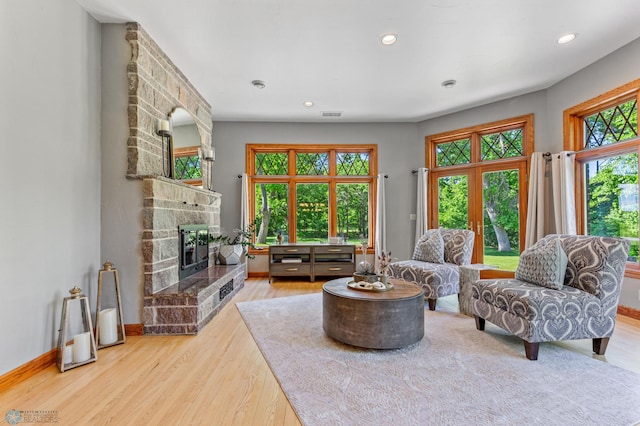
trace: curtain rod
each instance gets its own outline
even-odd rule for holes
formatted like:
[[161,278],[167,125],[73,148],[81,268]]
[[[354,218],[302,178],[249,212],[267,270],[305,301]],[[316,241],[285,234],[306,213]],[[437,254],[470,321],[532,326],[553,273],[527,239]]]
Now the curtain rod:
[[[550,152],[546,152],[541,155],[545,158],[546,161],[550,161],[551,159],[552,154]],[[567,152],[566,155],[567,157],[577,154],[574,152]],[[560,158],[560,154],[559,153],[557,158]]]

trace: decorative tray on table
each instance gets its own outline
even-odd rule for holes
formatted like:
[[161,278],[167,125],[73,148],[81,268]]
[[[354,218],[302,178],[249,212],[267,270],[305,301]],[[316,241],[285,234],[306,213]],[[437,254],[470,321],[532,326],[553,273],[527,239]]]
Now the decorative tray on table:
[[384,292],[393,289],[393,284],[389,283],[385,284],[379,281],[374,282],[358,281],[359,282],[353,281],[347,282],[347,287],[356,290],[375,292]]

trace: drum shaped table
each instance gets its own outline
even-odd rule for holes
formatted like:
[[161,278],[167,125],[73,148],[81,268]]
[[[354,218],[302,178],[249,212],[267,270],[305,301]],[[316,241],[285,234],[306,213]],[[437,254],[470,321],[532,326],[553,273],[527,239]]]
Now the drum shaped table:
[[392,349],[401,348],[420,341],[424,335],[424,294],[422,289],[413,284],[398,280],[391,280],[395,288],[384,292],[378,292],[350,289],[346,284],[353,279],[349,277],[329,281],[323,285],[323,329],[328,336],[340,342],[359,347],[375,349]]

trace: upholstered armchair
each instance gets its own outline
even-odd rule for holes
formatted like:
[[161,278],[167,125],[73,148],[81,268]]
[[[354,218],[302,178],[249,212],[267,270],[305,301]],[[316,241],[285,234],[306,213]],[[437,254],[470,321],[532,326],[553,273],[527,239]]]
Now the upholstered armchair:
[[459,293],[459,266],[470,264],[473,250],[474,238],[474,233],[468,230],[452,229],[429,229],[417,243],[411,260],[400,261],[391,263],[389,269],[389,278],[395,278],[414,283],[421,287],[424,291],[430,310],[435,310],[437,298]]
[[514,278],[479,280],[472,284],[472,310],[478,330],[484,330],[486,320],[523,339],[526,357],[536,361],[540,342],[581,339],[592,339],[593,352],[603,355],[614,329],[622,279],[629,249],[629,241],[617,238],[590,236],[560,235],[548,235],[523,252]]

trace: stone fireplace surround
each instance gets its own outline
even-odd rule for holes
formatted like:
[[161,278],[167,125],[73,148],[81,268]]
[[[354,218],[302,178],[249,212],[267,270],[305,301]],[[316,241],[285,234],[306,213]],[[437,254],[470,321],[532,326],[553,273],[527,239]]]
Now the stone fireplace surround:
[[[245,265],[219,266],[210,258],[210,267],[182,280],[178,279],[179,259],[178,225],[207,224],[210,233],[219,233],[221,194],[162,177],[162,139],[156,133],[156,120],[167,116],[175,107],[182,107],[192,115],[201,136],[201,147],[211,147],[212,119],[211,107],[141,26],[136,23],[126,23],[126,37],[131,49],[130,61],[127,65],[129,103],[128,107],[129,137],[127,143],[127,179],[143,179],[143,221],[142,244],[144,291],[142,319],[144,334],[196,334],[244,285]],[[209,178],[204,174],[203,181]]]
[[[219,266],[210,258],[210,267],[179,281],[179,240],[178,225],[187,224],[209,224],[209,232],[219,229],[220,209],[221,199],[220,194],[196,188],[164,178],[145,178],[143,182],[144,199],[142,248],[144,261],[144,287],[143,328],[145,334],[196,334],[244,285],[245,265]],[[210,257],[213,253],[213,247],[210,247]]]

